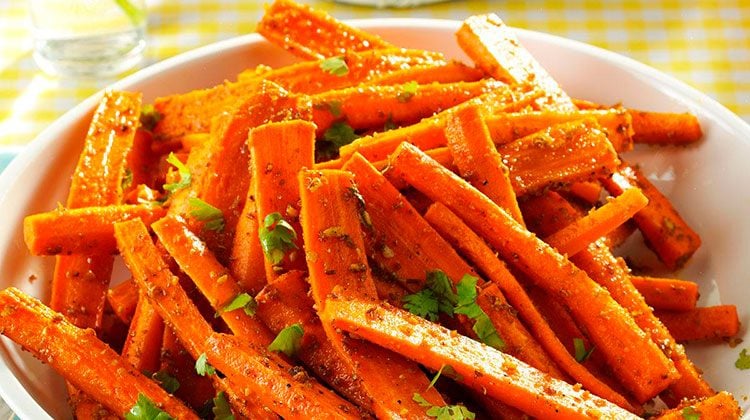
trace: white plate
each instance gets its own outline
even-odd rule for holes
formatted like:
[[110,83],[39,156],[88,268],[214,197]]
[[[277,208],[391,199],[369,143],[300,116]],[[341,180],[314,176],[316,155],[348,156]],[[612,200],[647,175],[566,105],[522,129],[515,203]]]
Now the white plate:
[[[740,334],[747,346],[750,340],[746,326],[750,321],[747,300],[750,295],[750,261],[746,256],[750,248],[750,218],[745,217],[750,206],[750,172],[746,171],[750,161],[750,127],[728,110],[706,96],[678,81],[642,64],[607,51],[572,41],[532,31],[518,31],[522,41],[571,96],[607,104],[621,102],[628,106],[660,111],[691,112],[699,116],[706,138],[694,146],[683,148],[651,148],[630,153],[629,160],[639,163],[703,238],[704,244],[680,276],[700,283],[702,305],[723,303],[738,305],[743,328]],[[53,258],[33,258],[28,255],[23,240],[21,226],[24,215],[54,209],[57,202],[64,202],[71,174],[92,112],[101,95],[95,95],[64,115],[40,135],[0,176],[0,205],[4,219],[0,226],[0,288],[12,285],[43,299],[48,299]],[[293,61],[287,53],[266,43],[260,36],[252,34],[214,44],[170,59],[143,70],[115,84],[112,88],[144,92],[146,103],[158,96],[210,86],[233,77],[242,70],[262,63],[276,67]],[[62,418],[70,416],[62,379],[4,338],[0,342],[0,394],[22,419]],[[439,50],[453,57],[465,58],[456,45],[453,34],[459,25],[456,21],[380,19],[353,22],[401,46]],[[734,365],[740,350],[723,344],[689,345],[688,352],[713,386],[733,392],[747,411],[750,391],[750,372],[737,370]]]

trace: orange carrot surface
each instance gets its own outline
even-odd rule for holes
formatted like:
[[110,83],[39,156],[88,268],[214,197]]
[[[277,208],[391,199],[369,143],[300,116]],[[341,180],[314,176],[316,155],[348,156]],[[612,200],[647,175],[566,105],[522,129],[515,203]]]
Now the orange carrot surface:
[[136,369],[142,372],[157,372],[159,367],[161,345],[164,331],[164,325],[162,319],[148,302],[146,298],[141,298],[138,303],[127,336],[122,352],[123,357],[129,361]]
[[633,140],[638,143],[661,144],[675,144],[679,145],[691,143],[700,140],[703,134],[698,120],[693,114],[660,113],[635,110],[630,110],[633,126],[634,133]]
[[138,289],[134,282],[130,279],[129,279],[108,290],[107,293],[107,300],[113,311],[122,322],[126,324],[130,323],[139,299],[139,294]]
[[643,296],[647,304],[657,310],[678,311],[688,311],[695,308],[699,295],[698,285],[694,282],[674,279],[659,278],[639,276],[631,276],[630,279],[634,286]]
[[668,311],[656,311],[655,315],[662,321],[676,341],[705,340],[734,337],[738,332],[740,326],[737,309],[734,305],[719,305],[708,307],[700,307],[685,311],[676,312]]
[[738,404],[738,403],[730,393],[723,391],[713,396],[697,400],[685,400],[677,407],[673,409],[665,411],[655,418],[659,420],[683,420],[690,417],[697,418],[724,420],[738,420],[743,413]]

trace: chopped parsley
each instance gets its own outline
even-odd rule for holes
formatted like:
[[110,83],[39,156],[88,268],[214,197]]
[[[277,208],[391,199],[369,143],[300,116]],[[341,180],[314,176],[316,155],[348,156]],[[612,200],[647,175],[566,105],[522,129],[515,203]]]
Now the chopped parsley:
[[205,222],[203,229],[215,231],[222,231],[225,224],[223,214],[221,210],[200,199],[192,196],[188,201],[190,208],[190,215],[196,219]]
[[166,161],[176,168],[181,179],[178,182],[165,184],[163,185],[164,190],[173,193],[176,191],[189,187],[191,183],[192,179],[191,174],[187,166],[177,158],[177,156],[173,153],[171,151]]
[[439,420],[468,420],[475,419],[475,414],[462,405],[455,405],[437,406],[432,404],[418,393],[413,393],[413,400],[423,407],[428,407],[426,414]]
[[168,414],[160,409],[146,396],[139,393],[138,398],[136,403],[124,416],[126,420],[172,420],[173,418]]
[[402,85],[402,91],[397,94],[397,98],[399,102],[405,103],[409,101],[417,92],[419,86],[416,81],[412,81]]
[[443,364],[436,374],[434,376],[429,385],[427,389],[432,388],[442,374],[446,376],[455,380],[460,381],[462,377],[449,365]]
[[283,219],[279,212],[269,213],[264,219],[264,223],[259,230],[259,237],[263,251],[266,256],[273,265],[279,264],[287,252],[298,248],[295,242],[297,235],[293,227],[287,221]]
[[322,61],[320,64],[320,69],[330,74],[341,77],[346,75],[350,72],[346,62],[344,58],[340,56],[335,57],[331,57]]
[[213,406],[212,411],[214,415],[214,420],[234,420],[235,418],[232,412],[229,404],[223,391],[220,391],[213,400]]
[[157,110],[155,108],[151,103],[142,107],[141,113],[139,119],[142,127],[148,131],[152,131],[159,122],[163,119],[163,115]]
[[231,302],[223,307],[217,315],[217,316],[223,313],[233,311],[238,309],[242,309],[246,314],[250,316],[254,316],[257,308],[257,303],[253,297],[247,293],[241,293],[234,298]]
[[457,285],[458,302],[454,311],[457,313],[463,314],[475,321],[472,329],[477,335],[480,341],[496,349],[501,350],[505,347],[505,344],[487,315],[476,302],[477,294],[476,285],[478,278],[466,274]]
[[681,414],[682,414],[682,418],[686,420],[699,420],[701,417],[701,413],[698,411],[692,406],[688,406],[683,408]]
[[282,352],[290,357],[294,356],[301,346],[301,340],[304,334],[303,326],[299,323],[297,323],[287,327],[280,331],[276,338],[272,341],[268,347],[268,351],[273,351]]
[[584,339],[579,338],[573,338],[574,350],[575,354],[574,356],[577,362],[581,363],[587,360],[591,355],[595,348],[592,346],[588,351],[585,347]]
[[339,101],[329,101],[314,105],[316,109],[325,110],[331,113],[334,118],[338,118],[342,115],[341,102]]
[[744,370],[750,369],[750,354],[748,354],[748,349],[742,349],[735,363],[735,366],[737,369]]
[[407,295],[403,297],[404,307],[408,311],[416,315],[434,322],[437,321],[439,310],[438,301],[433,291],[428,288],[426,288],[414,294]]
[[179,381],[174,377],[168,373],[164,371],[160,371],[152,375],[152,378],[166,391],[172,395],[180,386]]
[[215,368],[208,363],[207,357],[205,353],[202,353],[196,361],[195,366],[196,371],[199,375],[203,376],[212,375],[216,372]]
[[338,148],[350,144],[359,137],[351,126],[345,122],[340,121],[335,123],[334,123],[324,132],[323,137],[325,140],[331,143]]

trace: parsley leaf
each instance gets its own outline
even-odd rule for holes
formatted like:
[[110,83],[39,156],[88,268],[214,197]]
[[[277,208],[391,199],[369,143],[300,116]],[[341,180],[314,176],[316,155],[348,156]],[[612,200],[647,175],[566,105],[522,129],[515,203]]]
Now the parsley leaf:
[[162,388],[169,393],[172,394],[180,387],[179,381],[174,377],[168,373],[164,371],[160,371],[152,375],[152,378],[159,383]]
[[701,413],[698,411],[692,406],[688,406],[683,408],[681,413],[684,420],[699,420],[701,417]]
[[142,107],[141,113],[139,119],[142,127],[148,131],[152,131],[157,124],[163,119],[163,115],[157,110],[156,110],[152,104],[149,104]]
[[224,218],[221,210],[200,199],[195,197],[192,197],[187,200],[191,209],[189,214],[198,220],[205,222],[204,229],[216,231],[221,231],[224,227]]
[[299,323],[296,323],[285,328],[280,332],[268,347],[268,351],[279,351],[284,353],[291,358],[299,349],[301,345],[301,340],[304,334],[303,326]]
[[212,409],[213,414],[215,420],[234,420],[235,418],[232,412],[229,404],[223,391],[220,391],[213,400],[214,405]]
[[434,292],[438,300],[439,310],[444,313],[452,317],[454,312],[454,307],[458,301],[458,296],[453,292],[453,288],[450,280],[445,273],[440,270],[436,270],[427,273],[426,280],[427,287]]
[[427,288],[413,294],[407,295],[403,297],[404,309],[416,315],[434,322],[438,320],[438,311],[439,307],[437,298],[431,289]]
[[592,346],[591,348],[587,350],[584,343],[583,339],[579,338],[574,338],[573,341],[576,361],[583,362],[587,360],[590,356],[593,351],[596,348]]
[[171,151],[166,161],[175,167],[178,171],[180,178],[179,182],[173,183],[164,184],[163,188],[171,193],[189,187],[192,181],[190,172],[187,166],[177,158],[177,156],[173,153]]
[[273,265],[279,264],[282,260],[286,252],[298,248],[294,242],[297,238],[297,234],[291,224],[282,218],[281,213],[275,212],[267,215],[264,219],[263,225],[259,230],[259,237],[263,251],[266,256]]
[[434,322],[438,319],[439,311],[453,316],[453,308],[457,300],[449,279],[441,270],[427,272],[426,285],[425,289],[413,294],[407,295],[402,298],[405,303],[404,308],[416,315],[430,320]]
[[461,376],[449,365],[443,364],[431,381],[427,389],[432,388],[439,378],[443,374],[448,377],[457,381],[462,380]]
[[742,349],[735,363],[735,367],[741,370],[745,370],[750,369],[750,354],[748,354],[748,349]]
[[503,350],[505,346],[505,342],[500,336],[489,318],[480,307],[481,314],[478,317],[474,318],[475,322],[472,328],[477,335],[480,341],[498,350]]
[[419,86],[416,81],[410,81],[402,86],[402,91],[397,94],[398,101],[404,103],[409,101],[417,92]]
[[208,363],[207,357],[205,353],[202,353],[196,361],[195,366],[196,371],[200,376],[212,375],[216,372],[215,368]]
[[322,61],[319,66],[322,71],[341,77],[349,73],[349,69],[344,58],[340,56],[331,57]]
[[334,123],[324,132],[323,136],[325,140],[331,143],[338,148],[349,144],[360,137],[360,136],[356,134],[353,128],[345,122],[340,121],[335,123]]
[[125,414],[125,420],[172,420],[173,418],[168,414],[160,409],[146,396],[139,393],[136,404]]
[[228,312],[242,308],[246,314],[250,316],[254,316],[257,308],[257,303],[253,297],[247,293],[241,293],[234,298],[230,303],[221,308],[220,313]]
[[480,341],[499,350],[503,349],[505,344],[487,315],[476,302],[477,294],[476,285],[478,278],[465,274],[457,286],[458,301],[455,310],[456,313],[463,314],[475,321],[472,329],[477,335]]
[[475,414],[462,405],[455,405],[437,406],[430,403],[422,396],[418,393],[414,393],[412,399],[423,407],[429,407],[426,413],[428,416],[436,418],[438,420],[470,420],[475,419]]

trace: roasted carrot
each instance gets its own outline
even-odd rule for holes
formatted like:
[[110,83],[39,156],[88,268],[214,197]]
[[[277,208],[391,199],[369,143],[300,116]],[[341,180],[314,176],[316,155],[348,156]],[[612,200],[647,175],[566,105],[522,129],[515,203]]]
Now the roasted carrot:
[[14,288],[8,288],[0,293],[0,330],[2,334],[21,345],[45,363],[49,365],[76,387],[102,404],[113,413],[127,413],[136,403],[140,394],[144,395],[166,412],[176,418],[197,419],[196,414],[143,375],[104,343],[98,340],[92,330],[79,328],[66,320],[64,316],[46,307],[40,302]]
[[484,276],[498,286],[538,341],[561,370],[595,394],[625,408],[635,410],[626,399],[594,376],[574,359],[559,340],[550,326],[530,299],[527,293],[506,266],[480,237],[443,204],[436,203],[425,213],[425,218],[454,246],[475,265]]
[[476,341],[454,333],[447,329],[410,313],[387,305],[354,300],[329,299],[322,315],[324,322],[330,322],[336,327],[403,355],[431,369],[438,370],[444,365],[450,365],[461,377],[462,383],[536,417],[547,418],[638,418],[632,414],[609,402],[559,380],[550,377],[512,357]]
[[688,418],[700,418],[722,420],[736,420],[741,417],[742,411],[737,402],[731,394],[725,391],[723,391],[712,396],[700,399],[686,400],[681,402],[679,406],[661,413],[655,418],[659,420],[682,420]]
[[545,238],[546,242],[557,249],[560,253],[572,256],[584,249],[591,243],[608,233],[631,218],[637,212],[648,204],[648,200],[638,188],[630,188],[617,197],[608,201],[605,205],[591,211],[585,216],[580,218]]
[[693,231],[668,200],[637,168],[624,164],[619,171],[603,182],[608,191],[614,195],[622,194],[625,190],[634,186],[640,188],[649,200],[649,204],[634,216],[634,220],[643,234],[647,246],[655,252],[663,263],[670,269],[676,269],[683,266],[701,245],[701,240],[698,234]]
[[[302,170],[299,175],[300,193],[302,206],[301,221],[311,286],[311,292],[319,312],[325,309],[326,299],[332,295],[372,300],[377,300],[377,292],[370,274],[362,234],[363,209],[351,173],[336,170],[320,171]],[[415,392],[422,392],[432,404],[443,405],[442,397],[433,389],[428,389],[429,381],[416,365],[399,356],[381,348],[362,342],[349,342],[327,322],[322,326],[343,362],[351,364],[369,397],[373,400],[373,412],[378,416],[424,417],[424,409],[409,397]]]
[[511,113],[499,113],[488,116],[486,122],[493,140],[496,144],[504,144],[529,135],[553,125],[592,117],[596,119],[602,130],[610,141],[617,152],[625,152],[631,150],[633,141],[633,128],[630,114],[625,108],[614,108],[616,109],[575,111],[570,112],[538,111]]
[[207,376],[202,376],[197,373],[195,367],[195,361],[190,354],[180,342],[175,334],[169,327],[165,327],[162,342],[162,347],[160,355],[160,370],[154,374],[156,380],[160,379],[158,373],[175,378],[180,385],[173,394],[197,411],[206,406],[216,394],[211,378]]
[[139,218],[150,224],[164,215],[167,211],[160,207],[145,205],[113,205],[98,207],[85,207],[68,210],[61,208],[54,211],[27,216],[24,220],[24,239],[32,255],[57,255],[82,254],[86,255],[105,254],[115,254],[117,250],[112,226],[116,222]]
[[[640,401],[645,401],[653,397],[673,382],[676,375],[672,364],[652,341],[644,340],[647,336],[636,324],[631,315],[585,273],[542,241],[526,230],[489,199],[453,173],[442,167],[413,146],[405,143],[401,145],[391,159],[391,167],[413,186],[435,201],[441,202],[453,211],[495,248],[505,260],[524,273],[536,284],[558,297],[569,308],[576,319],[588,332],[590,338],[604,356],[609,366],[621,380],[624,386]],[[609,322],[601,323],[601,316],[606,316]],[[583,300],[588,303],[584,309],[580,304]],[[474,203],[470,207],[464,203]]]
[[445,130],[445,134],[454,162],[459,169],[461,176],[499,206],[508,212],[516,221],[523,224],[523,220],[509,176],[509,171],[491,138],[479,107],[474,106],[457,110],[453,115],[449,116]]
[[607,246],[612,249],[616,248],[623,244],[637,229],[635,222],[631,219],[631,220],[621,225],[617,228],[608,234],[602,239]]
[[348,51],[364,51],[375,49],[391,48],[393,45],[385,41],[377,35],[349,26],[320,10],[288,0],[277,0],[267,8],[263,17],[256,28],[257,32],[273,43],[304,59],[320,59],[340,55]]
[[590,206],[595,205],[599,200],[602,194],[603,188],[599,181],[587,181],[585,182],[577,182],[573,183],[566,189],[561,191],[581,201]]
[[[297,173],[303,168],[310,168],[314,165],[315,125],[310,122],[293,120],[284,122],[267,124],[250,131],[248,139],[251,161],[252,188],[254,192],[247,201],[254,200],[258,227],[262,226],[266,217],[273,213],[279,213],[297,233],[302,232],[298,221],[299,209],[299,187]],[[297,235],[293,249],[283,253],[276,263],[268,255],[263,259],[265,267],[265,277],[254,279],[258,284],[253,286],[251,290],[256,291],[262,287],[266,278],[270,281],[286,271],[305,268],[305,261],[301,254],[302,244],[301,235]],[[251,239],[258,241],[258,237]]]
[[371,130],[382,131],[385,124],[390,123],[398,126],[409,125],[478,96],[505,86],[502,82],[487,79],[474,82],[462,82],[441,84],[435,83],[420,85],[413,81],[400,84],[385,86],[380,85],[358,86],[340,90],[333,90],[312,96],[313,106],[313,121],[317,126],[317,133],[320,137],[337,122],[343,121],[356,130]]
[[694,115],[687,113],[680,114],[674,113],[666,113],[648,112],[637,110],[628,110],[632,117],[634,135],[633,140],[639,143],[680,145],[694,142],[700,140],[703,134],[698,120]]
[[667,328],[676,341],[707,340],[733,337],[738,333],[740,325],[736,305],[719,305],[707,307],[699,307],[686,311],[675,312],[671,311],[656,311],[655,315]]
[[575,110],[573,103],[557,83],[521,44],[514,32],[495,13],[470,17],[465,20],[456,35],[459,45],[472,59],[476,64],[492,77],[513,84],[533,84],[541,88],[548,96],[539,99],[538,104],[542,107],[566,112]]
[[139,371],[155,372],[159,369],[160,355],[164,326],[162,319],[148,302],[146,298],[141,298],[138,302],[128,333],[122,352],[123,357]]
[[362,381],[357,379],[356,371],[351,366],[337,357],[337,351],[326,334],[314,308],[314,300],[308,295],[309,285],[305,279],[305,273],[300,271],[288,271],[266,286],[256,298],[258,303],[257,316],[276,334],[289,325],[300,323],[305,332],[296,355],[314,374],[342,395],[365,410],[371,412],[373,407],[372,399],[363,388]]
[[432,83],[434,82],[443,83],[466,82],[478,81],[484,76],[482,71],[458,61],[450,61],[444,64],[434,65],[416,65],[405,69],[389,72],[372,78],[363,84],[370,85],[385,85],[400,84],[414,81],[420,84]]
[[657,310],[676,311],[689,311],[695,308],[699,295],[698,285],[694,282],[674,279],[660,278],[641,276],[630,276],[630,280],[639,292],[644,298],[647,304]]
[[111,288],[107,292],[107,300],[113,311],[122,322],[126,324],[130,324],[136,308],[138,301],[139,294],[138,289],[132,279],[129,279],[122,282],[116,286]]

